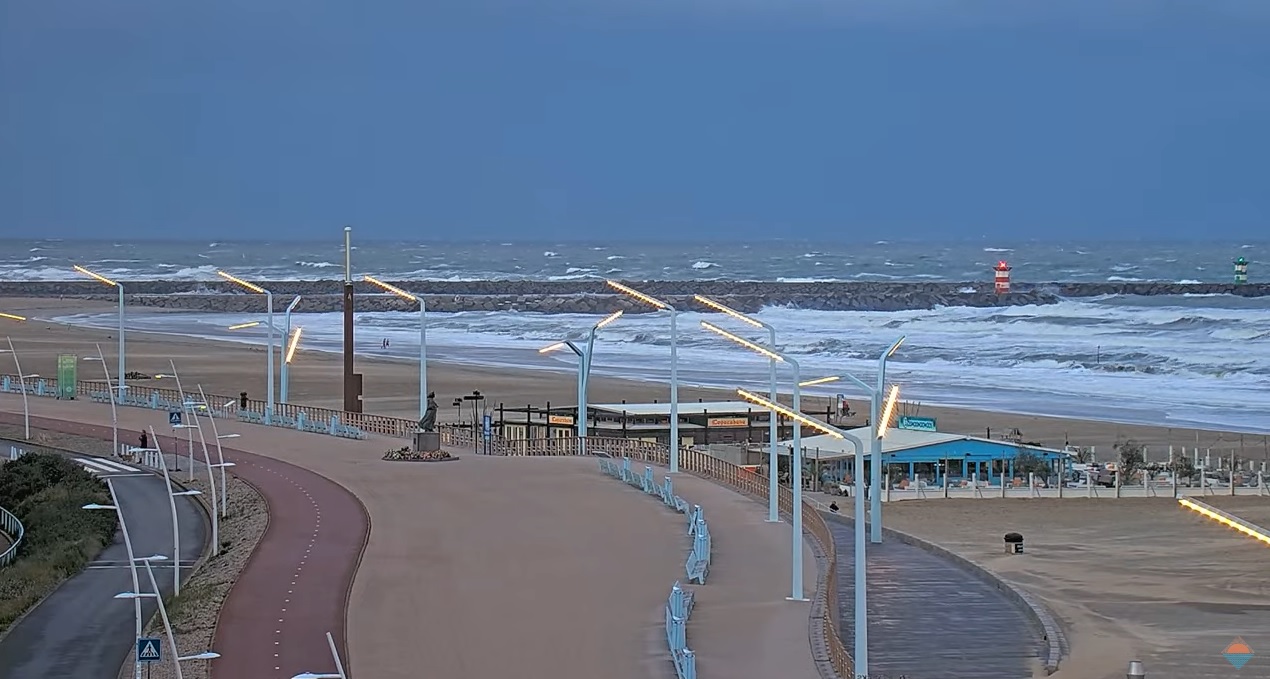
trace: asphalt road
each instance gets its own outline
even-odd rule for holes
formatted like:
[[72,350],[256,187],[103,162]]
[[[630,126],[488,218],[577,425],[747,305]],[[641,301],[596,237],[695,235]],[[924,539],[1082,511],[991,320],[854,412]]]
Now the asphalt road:
[[[112,599],[115,594],[134,590],[121,531],[116,533],[115,539],[83,572],[68,580],[9,631],[0,642],[0,677],[7,679],[44,679],[62,677],[81,679],[115,679],[122,664],[135,652],[134,602]],[[171,558],[172,536],[169,504],[162,478],[147,474],[143,476],[118,476],[113,479],[137,558],[161,553]],[[207,528],[201,511],[190,498],[179,497],[177,507],[181,530],[182,563],[192,564],[202,552]],[[171,593],[173,573],[170,566],[155,567],[155,576],[165,594]],[[146,620],[157,611],[153,601],[143,601],[143,615]],[[139,580],[142,592],[152,591],[145,572],[140,569]]]

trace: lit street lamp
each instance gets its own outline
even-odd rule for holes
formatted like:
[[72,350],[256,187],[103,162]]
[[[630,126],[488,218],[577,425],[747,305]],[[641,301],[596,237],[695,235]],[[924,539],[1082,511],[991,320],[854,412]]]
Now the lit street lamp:
[[[803,418],[794,418],[793,423],[791,462],[792,490],[793,505],[791,510],[792,518],[791,593],[790,600],[805,601],[803,590],[802,499],[803,474],[802,463],[801,422]],[[776,361],[787,363],[792,367],[794,380],[792,403],[794,413],[801,413],[800,365],[791,357],[775,350],[742,338],[702,320],[702,327],[753,351]],[[774,477],[777,471],[773,469],[771,473]]]
[[[853,649],[854,675],[859,676],[868,676],[868,648],[867,585],[864,501],[858,480],[864,476],[863,457],[863,443],[853,435],[770,401],[738,388],[737,393],[744,399],[785,415],[833,437],[850,441],[854,448],[854,470],[857,480],[857,490],[855,494],[854,541],[854,623],[855,633]],[[888,406],[893,409],[898,393],[898,388],[894,388]],[[887,431],[884,426],[873,438],[881,439]]]
[[281,403],[289,403],[289,365],[300,335],[299,329],[292,335],[291,314],[302,298],[297,294],[284,311],[284,329],[283,338],[292,337],[283,361],[281,368]]
[[[776,472],[778,468],[778,448],[779,428],[778,417],[774,414],[769,414],[769,487],[768,522],[779,522],[778,489],[779,484]],[[769,335],[769,346],[776,347],[776,331],[773,326],[701,295],[695,295],[693,299],[704,305],[755,327],[766,329]],[[769,397],[774,403],[778,399],[776,368],[777,360],[769,357]]]
[[97,280],[105,284],[115,287],[118,291],[118,354],[117,379],[119,390],[117,396],[122,400],[125,381],[125,315],[124,286],[119,282],[93,272],[79,265],[73,265],[74,270]]
[[[129,567],[133,585],[133,591],[139,591],[139,579],[136,564],[136,559],[123,511],[122,511],[112,479],[108,477],[105,479],[112,501],[112,505],[103,505],[95,503],[86,504],[81,509],[88,510],[111,510],[116,512],[124,541],[129,561]],[[140,600],[135,600],[135,636],[140,639],[142,632],[142,613]],[[135,662],[135,679],[140,679],[141,669],[141,662]]]
[[[9,348],[7,352],[13,356],[14,361],[18,375],[20,389],[23,403],[24,427],[24,440],[30,440],[30,420],[29,405],[26,387],[26,380],[28,376],[23,373],[21,368],[19,359],[11,339],[12,338],[6,337]],[[0,353],[5,353],[7,350],[0,350]]]
[[419,304],[420,312],[420,321],[419,388],[419,419],[423,419],[426,413],[427,389],[427,374],[426,365],[427,361],[426,312],[426,303],[423,296],[408,292],[390,284],[379,280],[366,274],[363,279],[396,296]]
[[[805,382],[802,386],[810,386],[814,384],[823,384],[843,379],[850,381],[865,391],[870,397],[870,424],[875,434],[871,438],[870,463],[870,538],[872,543],[882,543],[881,481],[882,475],[882,436],[877,435],[879,422],[884,429],[889,426],[890,415],[884,412],[883,397],[885,393],[885,372],[887,359],[893,355],[905,340],[905,336],[901,336],[890,345],[881,355],[878,362],[877,379],[876,385],[870,385],[850,374],[822,378]],[[864,487],[862,478],[857,478],[857,491],[862,493]]]
[[250,291],[266,295],[267,313],[268,339],[267,364],[268,377],[267,382],[267,397],[264,418],[266,424],[271,424],[275,401],[274,358],[275,346],[275,330],[273,322],[273,293],[260,286],[238,278],[222,270],[218,270],[217,275]]
[[670,441],[669,464],[671,473],[677,473],[679,469],[679,452],[680,446],[678,409],[679,399],[679,390],[677,368],[677,310],[670,304],[612,280],[606,280],[607,285],[619,291],[659,310],[670,311],[670,416]]
[[579,453],[585,455],[587,450],[586,442],[587,430],[587,389],[596,334],[598,330],[612,323],[622,316],[623,312],[619,310],[609,315],[594,325],[589,331],[585,349],[581,349],[571,341],[565,340],[542,348],[538,352],[544,354],[568,347],[578,358],[578,369],[577,388],[578,394],[577,417],[577,429],[580,447]]
[[320,674],[309,672],[294,675],[291,679],[348,679],[331,633],[327,631],[326,636],[328,643],[336,669],[336,673],[326,673]]

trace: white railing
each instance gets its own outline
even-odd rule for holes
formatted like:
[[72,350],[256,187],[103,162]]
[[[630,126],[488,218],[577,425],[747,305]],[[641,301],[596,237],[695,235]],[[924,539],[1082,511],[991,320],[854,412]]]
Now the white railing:
[[24,527],[17,517],[7,510],[0,506],[0,527],[11,540],[11,544],[0,556],[0,569],[12,564],[16,558],[24,535]]

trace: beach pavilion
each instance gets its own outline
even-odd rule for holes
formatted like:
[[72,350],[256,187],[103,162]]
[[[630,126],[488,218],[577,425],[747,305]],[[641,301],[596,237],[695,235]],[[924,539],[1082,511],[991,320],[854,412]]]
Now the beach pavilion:
[[[997,485],[1002,478],[1016,479],[1027,476],[1024,471],[1016,475],[1015,460],[1020,454],[1029,453],[1045,462],[1050,475],[1063,475],[1070,466],[1071,454],[1065,451],[1032,446],[1007,440],[995,440],[954,433],[897,428],[888,430],[882,449],[884,462],[895,473],[897,466],[903,484],[919,478],[935,486],[942,486],[946,476],[951,486],[975,479]],[[850,442],[827,435],[802,437],[804,461],[820,470],[821,482],[842,482],[850,477],[855,450]],[[847,431],[867,443],[871,436],[871,428],[861,427]],[[781,440],[782,454],[788,456],[792,449],[792,440]],[[866,450],[866,469],[870,463]]]

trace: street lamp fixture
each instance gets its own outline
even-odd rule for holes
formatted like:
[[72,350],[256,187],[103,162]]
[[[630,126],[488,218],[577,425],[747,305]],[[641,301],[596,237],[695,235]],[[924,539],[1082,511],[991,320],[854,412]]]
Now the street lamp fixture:
[[116,398],[115,392],[111,388],[111,378],[108,367],[101,349],[100,344],[95,344],[98,355],[95,357],[90,356],[82,359],[86,361],[99,361],[101,364],[105,373],[107,392],[111,401],[113,452],[117,455],[120,449],[118,434],[118,424]]
[[0,312],[0,318],[6,319],[18,322],[23,322],[27,320],[27,318],[22,316],[8,313]]
[[[107,510],[116,512],[129,561],[129,568],[134,592],[139,591],[140,587],[139,577],[136,565],[136,559],[126,522],[112,479],[107,477],[105,480],[111,497],[112,504],[106,505],[92,502],[81,507],[85,510]],[[134,601],[134,629],[136,638],[140,638],[142,633],[142,609],[140,599]],[[136,661],[134,669],[134,678],[140,679],[141,669],[141,663]]]
[[347,679],[344,667],[335,644],[333,637],[330,632],[326,632],[326,636],[328,644],[336,669],[335,673],[319,673],[306,672],[292,676],[292,679]]
[[678,409],[679,399],[679,391],[677,365],[677,310],[670,304],[625,285],[612,280],[606,280],[607,285],[658,310],[670,311],[670,383],[670,429],[669,464],[671,473],[679,473],[679,450],[680,446]]
[[117,374],[119,391],[117,396],[122,399],[125,380],[125,316],[124,287],[121,283],[89,270],[79,265],[73,265],[74,270],[97,280],[105,284],[115,287],[118,292],[118,359]]
[[854,625],[853,658],[855,676],[868,676],[868,642],[867,591],[865,505],[860,482],[864,475],[863,454],[864,446],[860,439],[846,432],[794,411],[742,389],[738,389],[737,394],[746,400],[784,415],[836,439],[850,441],[854,447],[854,472],[857,483],[854,501],[854,552],[853,556],[854,582]]
[[[777,415],[769,414],[769,485],[768,522],[779,522],[778,491],[778,481],[776,473],[778,466],[778,452],[777,443],[779,436],[779,424]],[[776,347],[776,329],[771,325],[736,310],[724,304],[701,295],[695,295],[694,300],[703,305],[754,327],[767,330],[769,337],[769,346]],[[769,397],[774,403],[777,399],[777,359],[769,356]]]
[[131,592],[123,592],[115,595],[114,599],[133,599],[140,607],[140,600],[152,598],[156,600],[163,626],[168,637],[176,679],[183,679],[181,663],[186,661],[197,660],[208,660],[219,658],[220,654],[209,651],[186,656],[180,656],[177,646],[174,632],[170,622],[163,599],[160,595],[156,580],[150,563],[157,561],[166,561],[167,557],[162,554],[134,560],[144,564],[153,590],[151,593]]
[[[29,403],[26,386],[26,382],[27,376],[23,374],[18,356],[10,337],[6,337],[9,348],[7,352],[13,356],[14,361],[18,375],[20,388],[23,404],[24,428],[24,440],[30,440],[31,436],[30,429],[30,420]],[[0,350],[0,353],[5,353],[5,350]]]
[[[791,519],[792,529],[791,568],[791,600],[806,601],[803,593],[802,496],[803,476],[801,426],[808,418],[801,415],[800,367],[797,361],[785,354],[742,338],[702,320],[702,327],[740,345],[776,361],[789,364],[793,372],[794,383],[792,401],[792,412],[799,416],[793,418],[793,432],[790,470],[792,479],[792,500]],[[774,480],[778,468],[772,467],[769,474]],[[781,415],[786,413],[778,410]]]
[[571,341],[558,342],[540,349],[539,353],[547,353],[565,348],[570,349],[578,358],[578,366],[577,389],[578,394],[577,417],[577,431],[580,444],[579,453],[585,455],[587,450],[586,442],[587,432],[587,390],[596,335],[599,330],[614,322],[623,315],[623,311],[619,310],[607,316],[592,326],[588,333],[586,347],[581,349]]
[[258,285],[236,277],[222,270],[218,270],[217,274],[226,280],[253,292],[265,295],[267,304],[268,345],[267,364],[268,377],[267,382],[267,403],[264,415],[265,423],[271,424],[275,401],[274,361],[275,343],[275,329],[273,323],[273,296],[272,292]]
[[422,421],[426,413],[427,389],[427,337],[426,333],[427,323],[426,303],[423,296],[411,293],[369,275],[365,275],[364,280],[393,295],[419,304],[420,314],[419,325],[420,329],[419,380],[419,416]]
[[[284,366],[291,363],[299,343],[303,328],[297,325],[292,333],[289,341],[284,359]],[[285,392],[285,380],[283,380],[284,390]]]

